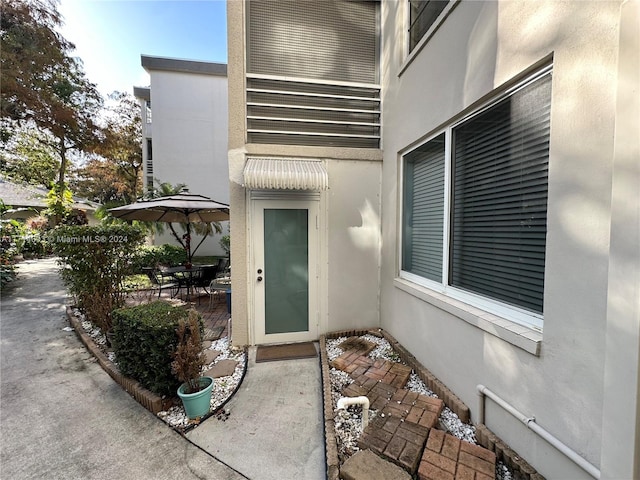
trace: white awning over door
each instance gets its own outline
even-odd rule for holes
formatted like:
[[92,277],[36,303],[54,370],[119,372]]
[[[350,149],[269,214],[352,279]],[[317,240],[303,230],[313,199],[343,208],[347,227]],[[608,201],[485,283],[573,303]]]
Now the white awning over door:
[[257,190],[268,190],[272,189],[283,190],[308,190],[315,191],[328,189],[328,173],[322,161],[266,157],[249,157],[245,166],[243,175],[245,188]]

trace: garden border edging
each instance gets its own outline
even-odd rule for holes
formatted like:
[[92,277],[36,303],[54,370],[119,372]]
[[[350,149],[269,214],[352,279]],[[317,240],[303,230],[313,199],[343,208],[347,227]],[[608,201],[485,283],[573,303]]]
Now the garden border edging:
[[113,363],[107,357],[98,346],[85,331],[81,323],[75,316],[71,307],[67,305],[66,310],[67,317],[76,334],[87,349],[96,359],[106,373],[139,403],[155,415],[159,412],[167,409],[172,404],[171,400],[163,400],[163,398],[143,387],[140,383],[121,374]]
[[[468,406],[426,368],[390,334],[381,328],[372,328],[368,329],[342,330],[321,335],[319,339],[322,382],[326,464],[326,480],[340,480],[340,463],[335,432],[334,412],[332,402],[329,361],[326,350],[326,340],[338,338],[342,336],[350,337],[369,334],[385,338],[400,357],[438,397],[442,399],[447,407],[452,411],[465,423],[471,423],[470,412]],[[476,439],[479,445],[496,453],[496,458],[512,469],[514,475],[513,480],[546,480],[537,471],[483,424],[473,424],[476,429]]]

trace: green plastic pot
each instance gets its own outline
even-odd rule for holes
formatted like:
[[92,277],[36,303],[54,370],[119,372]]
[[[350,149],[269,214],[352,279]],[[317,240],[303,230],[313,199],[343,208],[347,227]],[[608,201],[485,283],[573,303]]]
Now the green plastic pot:
[[193,393],[183,393],[187,387],[187,384],[183,383],[178,389],[177,393],[181,399],[187,415],[191,419],[201,417],[209,413],[210,407],[211,394],[214,382],[214,378],[205,376],[199,378],[199,384],[202,389],[200,391]]

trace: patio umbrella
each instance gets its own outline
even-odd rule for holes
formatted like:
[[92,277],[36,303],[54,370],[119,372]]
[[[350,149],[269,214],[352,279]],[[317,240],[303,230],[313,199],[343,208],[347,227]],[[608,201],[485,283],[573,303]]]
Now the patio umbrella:
[[[187,252],[188,263],[191,263],[192,255],[190,247],[191,223],[208,223],[229,220],[229,205],[218,202],[204,196],[182,192],[174,195],[148,200],[144,200],[109,210],[113,217],[125,220],[133,220],[157,222],[178,223],[186,224],[187,231],[183,245]],[[172,226],[170,226],[175,236],[180,241]]]

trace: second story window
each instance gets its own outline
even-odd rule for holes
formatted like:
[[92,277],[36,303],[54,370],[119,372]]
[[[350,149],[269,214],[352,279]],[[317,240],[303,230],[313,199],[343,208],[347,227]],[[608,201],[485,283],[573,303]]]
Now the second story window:
[[449,4],[453,4],[454,0],[409,0],[409,36],[410,40],[409,49],[410,53],[415,48],[423,37],[434,25]]
[[146,100],[145,105],[145,111],[146,123],[152,123],[152,119],[151,102],[150,100]]

